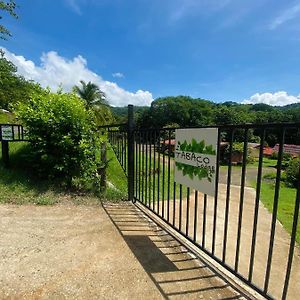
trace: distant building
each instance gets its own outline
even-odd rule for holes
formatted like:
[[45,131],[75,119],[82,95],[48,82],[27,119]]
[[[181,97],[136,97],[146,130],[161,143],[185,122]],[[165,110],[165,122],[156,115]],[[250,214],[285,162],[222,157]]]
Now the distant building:
[[[293,156],[299,156],[300,154],[300,145],[290,144],[284,144],[283,148],[283,152],[286,153],[287,153]],[[276,144],[273,149],[274,152],[278,152],[279,150],[279,144]]]
[[266,156],[271,156],[273,154],[274,150],[272,147],[266,147],[266,145],[263,149],[263,155]]
[[258,149],[260,147],[260,143],[255,143],[249,142],[248,145],[249,148],[252,149]]
[[[170,149],[170,153],[174,153],[176,141],[175,139],[168,139],[160,141],[160,150],[161,152],[165,152],[165,151]],[[169,143],[170,141],[170,145],[169,147]]]

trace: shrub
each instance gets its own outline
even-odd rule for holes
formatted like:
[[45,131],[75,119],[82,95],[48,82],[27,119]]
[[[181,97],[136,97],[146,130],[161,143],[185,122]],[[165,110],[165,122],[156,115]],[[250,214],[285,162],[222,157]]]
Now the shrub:
[[290,160],[286,169],[286,180],[287,184],[291,186],[296,187],[299,176],[300,161],[300,157],[298,157],[298,158]]
[[[234,142],[232,146],[232,153],[237,153],[241,155],[240,160],[241,158],[241,161],[238,163],[242,163],[242,154],[243,156],[244,143],[242,142]],[[247,158],[246,162],[248,163],[252,163],[255,161],[255,157],[252,154],[252,149],[248,147],[247,152]],[[225,158],[229,161],[230,150],[230,146],[228,145],[225,150]]]
[[[292,155],[288,153],[284,152],[283,151],[282,160],[285,162],[287,162],[291,160],[292,159]],[[270,159],[275,160],[279,159],[278,158],[278,153],[279,152],[273,151],[270,157]]]
[[[271,180],[275,181],[277,176],[277,172],[270,172],[272,173],[268,173],[264,175],[263,176],[264,179]],[[284,182],[286,182],[286,172],[281,172],[280,180]]]
[[60,178],[65,185],[70,186],[75,179],[81,178],[86,181],[91,178],[93,173],[97,170],[96,152],[98,140],[95,131],[93,130],[94,118],[93,112],[87,110],[83,101],[74,94],[55,94],[48,91],[33,95],[29,101],[24,103],[18,103],[15,108],[17,116],[23,123],[28,131],[28,135],[31,141],[31,154],[28,159],[32,167],[40,177],[55,178]]
[[273,160],[277,160],[278,158],[278,152],[274,151],[273,151],[271,155],[268,157]]

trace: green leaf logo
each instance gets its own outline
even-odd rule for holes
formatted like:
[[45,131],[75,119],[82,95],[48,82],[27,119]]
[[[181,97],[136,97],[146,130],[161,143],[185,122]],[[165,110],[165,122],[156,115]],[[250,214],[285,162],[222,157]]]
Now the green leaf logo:
[[[216,171],[212,168],[201,166],[193,166],[178,162],[175,163],[177,169],[182,172],[183,176],[184,176],[188,175],[190,179],[194,179],[196,176],[201,181],[204,177],[205,178],[210,182],[212,182],[212,177],[215,172]],[[216,150],[213,149],[213,145],[206,145],[204,140],[201,140],[199,143],[193,138],[191,143],[189,143],[185,140],[182,144],[179,140],[178,142],[177,151],[190,152],[201,154],[216,155]]]

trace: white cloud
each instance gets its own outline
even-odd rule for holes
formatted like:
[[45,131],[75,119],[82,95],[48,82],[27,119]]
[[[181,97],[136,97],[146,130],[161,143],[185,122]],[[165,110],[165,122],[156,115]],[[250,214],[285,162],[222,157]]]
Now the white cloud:
[[246,99],[241,103],[246,104],[255,104],[262,103],[274,106],[284,106],[289,104],[296,103],[300,102],[300,93],[298,96],[288,95],[287,92],[283,91],[279,91],[272,94],[273,93],[263,93],[261,94],[257,93],[252,96],[248,99]]
[[269,28],[271,30],[273,30],[280,26],[286,22],[291,20],[295,18],[299,15],[300,11],[300,4],[298,1],[298,3],[291,7],[285,10],[276,18],[270,23]]
[[65,0],[66,4],[76,13],[80,15],[82,14],[82,13],[79,3],[78,4],[77,0]]
[[107,99],[112,106],[124,106],[128,104],[139,105],[149,105],[153,100],[152,94],[148,91],[138,90],[135,92],[129,92],[120,87],[115,83],[104,80],[101,76],[88,69],[86,59],[79,55],[70,60],[61,56],[56,52],[52,51],[45,53],[41,56],[41,65],[36,65],[33,61],[27,60],[24,56],[16,55],[6,49],[2,48],[5,52],[5,56],[17,66],[19,74],[23,75],[26,79],[30,79],[40,83],[44,87],[49,87],[53,90],[57,90],[60,84],[65,91],[70,91],[74,85],[78,85],[81,80],[90,81],[98,85],[102,91],[106,94]]
[[179,21],[179,20],[189,16],[189,15],[197,13],[197,14],[202,13],[200,14],[207,13],[217,11],[222,9],[228,5],[233,1],[231,0],[225,0],[221,1],[217,0],[201,0],[203,1],[195,0],[178,0],[173,2],[172,3],[172,4],[170,16],[170,20],[171,22],[175,22]]
[[115,73],[114,73],[111,75],[115,78],[124,78],[125,77],[123,73],[117,72]]

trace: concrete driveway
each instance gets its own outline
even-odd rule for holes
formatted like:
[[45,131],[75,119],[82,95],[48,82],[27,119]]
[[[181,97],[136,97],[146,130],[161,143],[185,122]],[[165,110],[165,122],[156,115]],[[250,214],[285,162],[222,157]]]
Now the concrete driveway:
[[149,220],[130,203],[108,204],[101,206],[88,206],[60,205],[43,207],[31,205],[27,206],[0,205],[0,299],[7,299],[177,299],[239,299],[246,298],[243,294],[202,261],[191,256],[179,243]]

